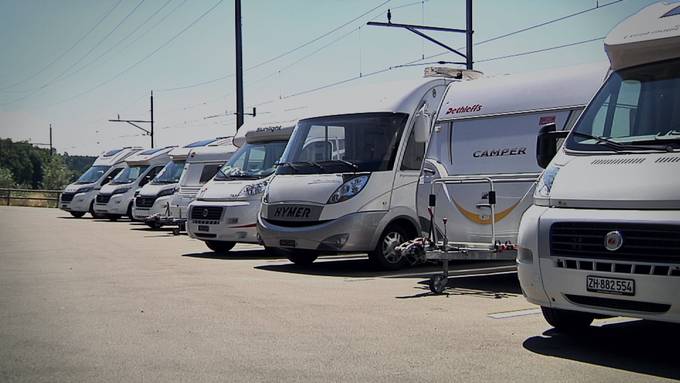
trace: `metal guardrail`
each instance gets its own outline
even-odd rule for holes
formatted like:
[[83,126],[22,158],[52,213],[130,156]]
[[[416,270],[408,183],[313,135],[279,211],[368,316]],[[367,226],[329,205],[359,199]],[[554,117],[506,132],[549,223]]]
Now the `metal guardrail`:
[[[41,201],[54,202],[55,206],[57,206],[59,201],[60,196],[63,192],[63,190],[33,189],[4,188],[0,188],[0,200],[4,201],[6,206],[10,206],[12,200],[28,200]],[[50,198],[46,196],[50,194]],[[40,196],[35,196],[36,193]]]

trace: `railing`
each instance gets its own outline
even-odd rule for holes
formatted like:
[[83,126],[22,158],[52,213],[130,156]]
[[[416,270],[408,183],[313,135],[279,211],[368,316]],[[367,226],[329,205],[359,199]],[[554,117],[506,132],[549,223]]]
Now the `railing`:
[[[28,189],[8,188],[0,188],[0,200],[7,206],[13,205],[18,206],[47,207],[58,207],[59,198],[63,190]],[[38,201],[38,203],[34,203],[31,201]]]

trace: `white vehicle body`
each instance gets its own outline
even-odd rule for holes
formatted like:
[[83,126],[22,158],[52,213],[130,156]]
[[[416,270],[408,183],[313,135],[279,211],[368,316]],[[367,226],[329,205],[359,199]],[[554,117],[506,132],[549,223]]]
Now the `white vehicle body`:
[[218,252],[229,251],[237,242],[250,243],[259,243],[256,222],[261,203],[262,193],[272,177],[276,166],[283,153],[294,126],[271,126],[267,121],[263,122],[250,120],[247,125],[242,126],[234,141],[242,145],[239,149],[212,179],[202,187],[195,200],[189,206],[189,217],[186,225],[188,234],[193,238],[205,241],[209,248]]
[[[279,167],[265,194],[258,221],[258,229],[264,245],[268,247],[288,249],[293,262],[308,262],[321,252],[371,252],[371,259],[387,267],[381,259],[399,243],[399,238],[414,237],[419,233],[415,203],[415,195],[425,143],[416,143],[413,137],[414,117],[418,111],[432,115],[438,108],[447,86],[454,79],[442,77],[333,90],[325,94],[316,94],[309,102],[303,119],[299,120],[282,160],[285,165]],[[476,72],[457,73],[467,78],[478,76]]]
[[[222,139],[219,139],[213,139],[197,141],[182,147],[172,149],[169,153],[170,160],[152,181],[143,186],[135,198],[133,206],[133,218],[142,221],[151,216],[159,217],[159,222],[166,220],[172,216],[170,207],[178,189],[179,181],[183,174],[188,156],[192,150],[211,144]],[[154,226],[159,225],[159,223],[153,223]]]
[[[513,250],[497,252],[495,244],[515,244],[520,220],[523,213],[532,203],[531,193],[541,171],[536,160],[536,143],[539,130],[546,124],[555,123],[558,130],[570,130],[608,72],[606,62],[523,74],[507,75],[451,84],[448,88],[430,136],[417,193],[418,217],[423,237],[432,236],[438,243],[446,238],[448,248],[466,248],[458,257],[465,259],[514,259],[516,254]],[[495,195],[495,204],[489,198],[492,182]],[[435,206],[429,206],[431,196],[434,196]],[[433,220],[434,230],[431,234]]]
[[171,217],[182,220],[187,218],[188,206],[195,198],[202,186],[211,179],[217,172],[229,159],[238,148],[233,145],[233,139],[230,137],[226,138],[218,138],[206,145],[192,149],[185,162],[185,167],[178,184],[178,190],[173,196],[170,206]]
[[134,197],[137,191],[151,180],[160,172],[170,159],[169,152],[175,147],[165,147],[163,148],[148,149],[138,152],[126,159],[126,167],[110,182],[101,188],[95,200],[94,209],[97,214],[101,214],[110,219],[114,220],[124,215],[132,218],[132,209]]
[[81,217],[86,213],[94,213],[94,200],[101,187],[105,185],[113,179],[126,166],[125,159],[143,149],[140,147],[127,147],[125,148],[110,150],[103,153],[98,157],[90,168],[76,181],[66,187],[60,197],[59,208],[68,212],[77,217]]
[[618,25],[605,40],[605,49],[610,59],[612,71],[603,86],[584,112],[561,148],[546,168],[534,194],[534,205],[523,215],[519,233],[518,272],[522,290],[529,301],[541,306],[548,322],[559,329],[576,329],[588,326],[596,315],[625,316],[661,321],[680,322],[680,179],[680,44],[680,2],[660,2],[646,8]]

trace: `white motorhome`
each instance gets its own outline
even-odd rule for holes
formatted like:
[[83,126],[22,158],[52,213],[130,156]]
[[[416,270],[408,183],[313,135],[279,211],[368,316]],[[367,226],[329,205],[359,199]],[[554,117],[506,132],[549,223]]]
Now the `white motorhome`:
[[165,147],[161,148],[148,149],[138,152],[126,159],[126,167],[114,178],[106,185],[102,187],[96,197],[94,207],[94,212],[114,221],[118,219],[122,216],[126,216],[132,219],[132,209],[134,197],[137,191],[155,177],[164,167],[170,159],[168,153],[175,147]]
[[106,151],[97,158],[91,167],[74,182],[66,187],[60,197],[59,208],[68,212],[73,216],[79,218],[88,212],[95,218],[94,205],[94,200],[101,187],[107,184],[125,168],[125,159],[143,149],[140,147],[126,147],[123,148]]
[[611,71],[606,81],[580,118],[560,149],[556,145],[557,133],[546,131],[540,138],[537,155],[545,170],[534,194],[534,204],[523,216],[519,232],[518,272],[522,290],[529,301],[541,306],[546,320],[558,329],[575,331],[586,328],[597,316],[626,316],[661,321],[680,322],[680,132],[680,2],[660,2],[644,9],[618,25],[605,40],[605,50],[610,59]]
[[238,148],[233,144],[233,137],[219,137],[204,145],[192,149],[186,160],[184,170],[179,181],[178,190],[173,196],[170,206],[170,211],[171,217],[178,221],[182,221],[187,218],[188,206],[195,198],[197,194],[203,185],[210,180],[229,159]]
[[[170,160],[152,181],[143,186],[139,191],[134,200],[132,213],[135,220],[143,221],[153,228],[158,228],[162,226],[164,222],[170,222],[170,206],[175,194],[178,190],[179,181],[183,174],[185,168],[186,160],[193,149],[206,146],[216,141],[216,139],[208,139],[194,142],[184,146],[172,149],[169,153]],[[151,217],[156,219],[147,219]]]
[[425,144],[415,141],[413,127],[416,114],[434,114],[439,106],[448,84],[456,78],[478,77],[478,72],[450,71],[443,77],[428,77],[419,80],[336,89],[325,94],[316,94],[309,102],[304,118],[299,120],[274,177],[263,197],[263,202],[258,221],[258,230],[265,247],[286,249],[290,260],[296,263],[310,263],[322,252],[368,252],[371,260],[381,267],[393,267],[391,260],[395,246],[404,240],[418,236],[420,231],[415,208],[415,195]]
[[[514,253],[491,253],[487,251],[497,243],[516,244],[518,226],[522,213],[532,204],[530,195],[541,171],[535,157],[537,137],[542,126],[553,124],[560,130],[569,131],[606,76],[607,66],[603,63],[592,64],[526,73],[485,78],[470,82],[456,83],[449,86],[430,135],[417,194],[418,217],[424,236],[433,235],[439,240],[446,237],[449,248],[468,247],[463,258],[516,258]],[[474,244],[489,244],[476,252]],[[448,221],[444,228],[444,217]]]
[[237,243],[259,243],[257,234],[256,221],[261,203],[262,193],[271,179],[292,132],[294,126],[264,126],[257,122],[250,121],[248,126],[243,126],[235,138],[235,143],[240,144],[240,148],[217,173],[212,180],[205,184],[199,192],[195,201],[189,205],[189,217],[187,223],[187,231],[190,237],[204,241],[211,250],[222,253],[227,252]]

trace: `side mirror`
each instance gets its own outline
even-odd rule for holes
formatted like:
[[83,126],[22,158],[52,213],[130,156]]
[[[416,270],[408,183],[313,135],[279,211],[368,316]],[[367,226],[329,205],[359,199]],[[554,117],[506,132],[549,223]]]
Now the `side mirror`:
[[413,125],[414,133],[414,138],[416,142],[420,143],[424,143],[428,141],[430,133],[430,127],[431,123],[429,115],[425,113],[424,108],[415,115],[414,126]]
[[544,169],[546,168],[557,153],[558,149],[558,140],[565,138],[569,132],[565,130],[563,131],[557,131],[556,123],[551,123],[541,127],[537,138],[536,153],[537,164]]
[[104,177],[106,178],[102,181],[101,186],[108,184],[113,178],[113,177],[109,175],[110,176]]

